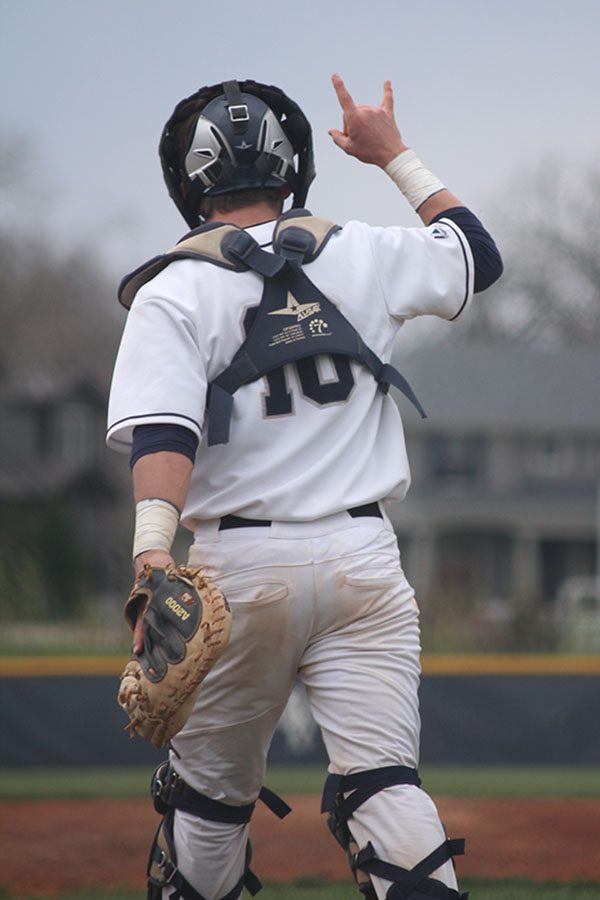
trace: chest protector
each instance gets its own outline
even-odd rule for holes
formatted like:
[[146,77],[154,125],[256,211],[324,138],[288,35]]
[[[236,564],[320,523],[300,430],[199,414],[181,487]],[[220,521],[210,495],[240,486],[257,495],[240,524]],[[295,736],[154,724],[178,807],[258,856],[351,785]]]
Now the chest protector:
[[251,270],[263,277],[264,287],[262,297],[246,338],[229,365],[208,386],[208,445],[228,443],[234,395],[240,387],[254,381],[287,364],[321,354],[338,355],[355,359],[368,368],[385,394],[393,384],[411,401],[423,419],[426,414],[408,382],[392,365],[384,363],[366,344],[350,322],[304,273],[302,266],[313,261],[340,227],[326,220],[314,217],[308,211],[295,209],[279,217],[273,235],[273,253],[263,250],[249,233],[232,224],[208,223],[190,233],[169,252],[151,260],[123,279],[119,289],[119,300],[128,310],[140,287],[176,259],[190,258],[212,263],[236,272]]

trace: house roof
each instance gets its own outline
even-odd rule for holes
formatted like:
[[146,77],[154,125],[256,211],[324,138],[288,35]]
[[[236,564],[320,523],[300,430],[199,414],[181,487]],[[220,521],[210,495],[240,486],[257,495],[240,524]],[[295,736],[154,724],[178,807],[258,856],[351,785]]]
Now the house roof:
[[[394,363],[408,380],[427,412],[431,426],[463,430],[472,428],[503,431],[600,431],[600,348],[542,348],[473,344],[450,341],[445,343],[423,344],[416,350],[396,352]],[[399,403],[406,429],[413,432],[419,424],[418,414],[404,398],[400,398]]]

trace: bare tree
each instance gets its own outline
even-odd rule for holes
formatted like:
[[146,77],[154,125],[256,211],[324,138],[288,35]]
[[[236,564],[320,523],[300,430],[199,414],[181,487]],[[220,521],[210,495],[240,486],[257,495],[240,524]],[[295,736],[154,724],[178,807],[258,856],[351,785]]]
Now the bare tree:
[[600,257],[597,246],[600,236],[600,168],[590,166],[574,178],[573,169],[547,164],[536,176],[514,186],[509,193],[513,211],[501,210],[499,227],[494,231],[505,262],[505,273],[501,281],[473,306],[463,325],[466,336],[488,340],[546,344],[600,344]]
[[67,253],[53,240],[50,196],[48,187],[38,183],[36,167],[25,141],[14,138],[1,138],[0,143],[0,206],[3,210],[0,220],[0,376],[14,380],[23,372],[71,372],[87,376],[100,385],[107,385],[123,321],[115,297],[115,285],[111,283],[89,251],[74,244]]
[[[109,380],[124,317],[115,297],[115,287],[90,249],[80,246],[75,239],[67,251],[53,233],[52,188],[38,182],[38,168],[24,140],[0,138],[0,419],[0,619],[16,618],[71,617],[84,607],[90,586],[104,592],[111,590],[121,571],[129,573],[127,543],[122,537],[125,501],[129,507],[124,468],[104,447],[103,398],[108,395]],[[79,417],[74,428],[68,414],[69,390],[89,415]],[[10,577],[16,566],[19,572],[17,587],[22,602],[15,612]],[[88,441],[79,436],[82,428],[87,428]]]

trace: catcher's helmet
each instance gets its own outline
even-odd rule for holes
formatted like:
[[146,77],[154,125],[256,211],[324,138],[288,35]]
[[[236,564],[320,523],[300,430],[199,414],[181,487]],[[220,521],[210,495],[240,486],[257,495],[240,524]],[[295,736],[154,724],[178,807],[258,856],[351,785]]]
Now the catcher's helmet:
[[289,186],[293,192],[293,206],[303,207],[310,184],[315,176],[311,126],[298,105],[277,87],[246,80],[241,82],[230,81],[202,88],[178,104],[163,130],[159,148],[164,177],[171,197],[191,228],[198,226],[200,200],[203,195],[209,196],[255,188]]

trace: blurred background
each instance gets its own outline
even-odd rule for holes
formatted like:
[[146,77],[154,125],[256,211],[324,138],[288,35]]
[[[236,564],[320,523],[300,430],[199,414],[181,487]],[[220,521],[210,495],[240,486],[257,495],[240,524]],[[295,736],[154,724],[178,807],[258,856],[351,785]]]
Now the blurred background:
[[115,299],[120,276],[171,245],[187,229],[164,189],[157,153],[159,135],[176,102],[202,85],[236,75],[278,84],[300,102],[314,126],[318,176],[309,196],[309,208],[342,223],[354,217],[378,224],[419,225],[416,216],[381,172],[343,156],[326,133],[341,120],[329,78],[338,69],[358,102],[379,103],[383,79],[393,79],[397,114],[406,141],[491,230],[505,258],[506,275],[454,324],[420,320],[403,329],[397,360],[429,411],[423,423],[403,404],[414,482],[408,501],[392,510],[408,575],[416,587],[423,614],[426,651],[594,651],[600,648],[598,554],[600,459],[600,265],[597,254],[600,192],[597,38],[600,8],[595,2],[507,2],[492,10],[472,0],[429,6],[427,16],[417,4],[377,0],[359,12],[340,2],[283,6],[279,3],[176,6],[166,1],[0,0],[2,91],[0,136],[0,646],[73,646],[114,651],[125,639],[118,611],[130,578],[131,505],[127,459],[104,449],[105,409],[111,369],[125,315]]
[[[128,458],[108,451],[103,441],[111,370],[126,317],[115,296],[120,277],[171,246],[187,229],[163,185],[157,150],[161,131],[177,102],[201,86],[237,76],[277,84],[298,101],[313,124],[317,171],[307,207],[342,224],[350,219],[418,228],[420,221],[384,174],[344,156],[326,134],[341,118],[329,76],[338,70],[358,103],[379,104],[384,78],[394,82],[397,117],[406,142],[488,227],[504,255],[505,276],[454,323],[423,319],[407,322],[398,342],[396,363],[415,388],[430,417],[424,422],[400,399],[414,478],[407,500],[391,509],[408,578],[416,588],[423,623],[423,760],[429,788],[451,798],[450,823],[456,834],[469,833],[471,875],[595,880],[581,900],[597,896],[596,840],[600,770],[600,720],[590,712],[596,708],[600,673],[600,119],[598,110],[600,6],[595,0],[523,0],[410,3],[405,0],[275,2],[175,3],[168,0],[0,0],[0,775],[0,824],[10,836],[12,871],[5,869],[0,886],[27,896],[47,893],[50,873],[76,884],[126,883],[123,866],[131,862],[131,884],[142,886],[146,850],[156,822],[146,796],[149,766],[165,755],[124,733],[125,717],[115,702],[118,677],[131,643],[120,612],[131,583],[132,505]],[[277,789],[318,794],[326,760],[319,734],[300,689],[293,693],[270,752],[269,783]],[[71,816],[79,797],[126,798],[126,809],[113,816],[128,830],[94,846],[109,807],[80,806],[81,824],[30,804],[33,797],[67,797]],[[490,808],[490,795],[517,796],[514,827],[505,806]],[[525,820],[523,797],[544,797],[539,820]],[[485,898],[528,898],[511,883],[502,895],[485,886]],[[190,536],[181,530],[174,554],[183,561]],[[573,818],[548,802],[563,795]],[[543,860],[537,869],[524,855],[536,848]],[[270,860],[274,839],[269,831],[262,860]],[[310,833],[321,828],[316,797]],[[69,843],[54,852],[50,832]],[[551,886],[543,898],[568,896]],[[9,808],[8,797],[29,802]],[[494,848],[501,863],[489,868]]]

